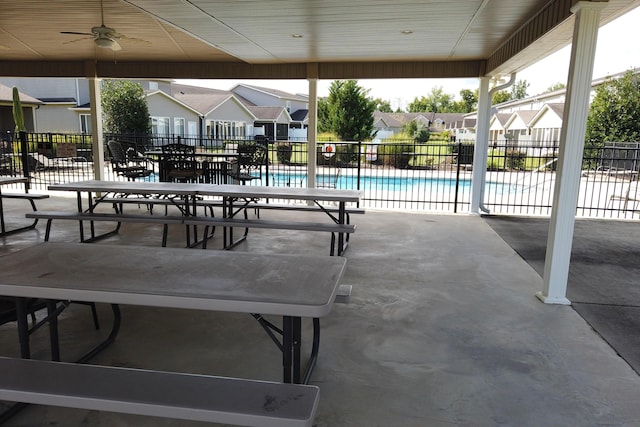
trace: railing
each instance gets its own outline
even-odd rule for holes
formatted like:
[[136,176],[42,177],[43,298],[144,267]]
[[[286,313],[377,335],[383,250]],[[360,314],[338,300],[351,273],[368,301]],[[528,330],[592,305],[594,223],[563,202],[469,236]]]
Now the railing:
[[[316,186],[359,190],[363,192],[362,205],[371,208],[442,212],[468,212],[470,206],[473,153],[474,145],[466,143],[433,142],[424,144],[404,141],[355,142],[330,141],[318,143],[316,149]],[[490,144],[483,204],[492,213],[548,216],[551,212],[557,165],[557,146],[533,142],[526,145],[510,143]],[[576,215],[586,217],[639,219],[640,215],[640,195],[635,184],[640,166],[640,143],[608,143],[602,147],[585,149],[577,210]],[[29,174],[32,188],[45,191],[48,184],[93,178],[93,168],[90,137],[86,135],[27,134]],[[252,185],[308,186],[307,141],[260,141],[269,149],[269,165],[263,169],[262,179],[252,181]],[[109,135],[104,139],[113,138],[132,144],[140,152],[178,141],[197,146],[197,152],[221,152],[241,144],[256,143],[253,139],[227,140],[179,138],[175,137]],[[21,150],[18,142],[2,141],[0,171],[5,175],[23,175]],[[107,180],[125,179],[114,174],[106,152],[104,173]],[[155,174],[147,179],[158,180]],[[43,156],[50,160],[48,165]]]

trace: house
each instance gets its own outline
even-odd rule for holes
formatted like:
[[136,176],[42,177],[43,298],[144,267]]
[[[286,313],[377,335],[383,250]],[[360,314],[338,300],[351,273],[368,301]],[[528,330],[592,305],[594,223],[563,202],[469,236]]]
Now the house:
[[489,135],[489,141],[496,143],[500,142],[501,144],[504,143],[504,135],[506,131],[506,124],[511,115],[510,113],[497,113],[492,116],[490,120]]
[[238,84],[230,90],[241,99],[246,101],[252,105],[259,106],[281,106],[285,108],[288,114],[292,114],[300,110],[308,110],[309,106],[309,100],[307,95],[297,94],[292,94],[279,90],[261,87],[245,84]]
[[557,147],[560,139],[560,133],[562,125],[564,108],[565,103],[548,103],[541,108],[532,119],[530,123],[531,131],[531,146],[544,148],[542,154],[547,154],[546,149]]
[[507,141],[507,145],[518,145],[518,142],[528,145],[531,143],[530,125],[531,121],[538,111],[536,110],[518,110],[513,112],[505,124],[505,137]]
[[[566,89],[562,88],[522,99],[511,100],[492,107],[492,116],[490,120],[489,141],[494,144],[504,145],[506,140],[510,140],[509,145],[528,147],[524,150],[536,150],[541,146],[543,156],[548,148],[557,146],[560,140],[560,135],[562,127]],[[467,139],[475,142],[475,125],[470,133],[468,122],[452,122],[450,130],[455,133],[457,140]],[[628,71],[592,80],[591,93],[592,100],[597,87],[610,80],[623,77]],[[473,112],[465,115],[465,120],[476,120],[477,113]],[[633,69],[629,71],[638,73],[640,69]]]
[[[300,137],[306,138],[306,128],[308,124],[308,100],[306,96],[288,94],[282,91],[239,84],[233,89],[237,92],[176,84],[169,80],[132,80],[142,85],[146,94],[153,134],[164,136],[179,136],[190,139],[203,138],[219,140],[252,138],[256,135],[264,135],[272,140],[289,139],[290,129],[296,129]],[[13,130],[11,87],[15,86],[21,88],[24,107],[32,110],[26,115],[28,129],[36,132],[69,133],[91,133],[89,89],[87,79],[63,78],[0,78],[0,83],[4,83],[3,100],[0,109],[2,128]],[[1,109],[5,103],[8,109]]]
[[200,120],[199,137],[213,139],[222,142],[228,139],[242,139],[254,136],[254,124],[256,117],[233,93],[226,91],[185,85],[171,84],[171,95],[179,101],[199,112]]
[[[230,91],[242,102],[261,116],[255,126],[264,128],[264,135],[271,140],[280,140],[293,138],[306,140],[308,123],[309,99],[307,95],[289,93],[279,90],[244,84],[237,84]],[[284,114],[278,110],[271,110],[264,108],[255,111],[254,107],[278,107],[284,109]]]
[[200,136],[201,132],[202,114],[196,109],[181,100],[166,93],[160,90],[147,93],[147,103],[151,120],[152,134],[162,136],[177,135],[188,138],[196,138]]
[[415,122],[427,128],[432,132],[441,132],[450,128],[451,123],[463,120],[463,114],[453,113],[413,112],[415,113],[391,113],[376,111],[374,113],[374,127],[377,131],[376,138],[381,139],[389,138],[394,134],[401,132],[404,126],[411,122]]
[[[13,85],[8,85],[0,84],[0,131],[2,135],[2,140],[8,139],[12,140],[15,129],[15,125],[13,117]],[[25,126],[28,131],[34,131],[36,124],[36,119],[34,113],[38,107],[42,105],[41,101],[21,91],[18,91],[23,109],[23,113],[25,122]]]
[[263,135],[271,141],[281,140],[285,140],[289,139],[290,124],[292,120],[291,117],[285,108],[280,106],[246,106],[256,118],[254,123],[255,129],[254,135]]

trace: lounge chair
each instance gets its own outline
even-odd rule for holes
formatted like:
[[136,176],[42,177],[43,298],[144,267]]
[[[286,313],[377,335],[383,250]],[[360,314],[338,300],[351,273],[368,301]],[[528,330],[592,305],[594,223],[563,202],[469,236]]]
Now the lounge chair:
[[337,167],[336,168],[332,168],[326,173],[318,174],[316,178],[316,186],[319,188],[336,188],[338,180],[340,176],[341,169]]
[[37,171],[40,170],[47,170],[62,169],[77,168],[85,166],[88,163],[86,159],[82,157],[69,157],[51,158],[39,153],[29,153],[29,155],[32,159],[34,164],[32,169]]
[[626,187],[621,194],[615,194],[610,196],[608,204],[610,205],[616,200],[622,202],[622,209],[626,211],[638,211],[638,203],[640,203],[640,195],[638,187],[638,181],[632,181]]

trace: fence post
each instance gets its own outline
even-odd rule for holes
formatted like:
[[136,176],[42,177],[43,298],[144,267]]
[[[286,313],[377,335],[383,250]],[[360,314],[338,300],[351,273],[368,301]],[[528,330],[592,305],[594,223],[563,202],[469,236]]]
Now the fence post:
[[19,135],[21,155],[23,175],[27,180],[24,185],[25,185],[25,191],[29,191],[29,180],[30,174],[28,161],[29,157],[28,154],[28,150],[27,135],[25,131],[19,131]]
[[454,213],[457,213],[457,208],[459,189],[460,174],[460,170],[462,150],[462,142],[458,142],[458,147],[457,149],[458,153],[456,161],[456,179],[455,183],[454,204]]
[[360,190],[361,172],[361,155],[362,151],[361,149],[362,145],[362,141],[358,141],[358,146],[357,167],[357,190]]

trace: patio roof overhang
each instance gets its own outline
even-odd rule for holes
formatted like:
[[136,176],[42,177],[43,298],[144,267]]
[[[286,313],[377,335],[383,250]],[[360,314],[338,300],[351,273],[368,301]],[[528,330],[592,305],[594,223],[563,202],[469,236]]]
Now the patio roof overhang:
[[[139,0],[102,0],[104,21],[101,19],[101,1],[67,0],[52,2],[44,0],[0,0],[0,75],[31,77],[177,78],[290,79],[428,78],[492,76],[516,72],[571,43],[573,19],[570,9],[576,0],[523,0],[512,2],[492,0],[420,2],[403,0],[384,2],[365,0],[282,1],[258,0],[235,2],[212,0],[167,1]],[[102,22],[122,34],[119,51],[97,47],[90,35],[68,34],[62,32],[88,33]],[[637,0],[610,0],[601,15],[601,26],[640,4]]]

